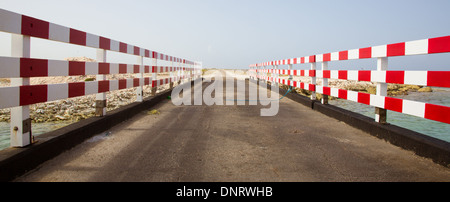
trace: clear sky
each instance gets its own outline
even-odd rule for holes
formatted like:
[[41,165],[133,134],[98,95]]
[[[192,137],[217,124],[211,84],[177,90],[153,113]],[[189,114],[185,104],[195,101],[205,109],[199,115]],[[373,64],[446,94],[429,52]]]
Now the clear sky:
[[[308,0],[133,0],[0,0],[1,8],[106,37],[159,52],[196,61],[202,61],[206,68],[248,68],[249,64],[281,59],[292,58],[372,46],[450,35],[450,0],[444,0]],[[95,58],[95,50],[46,42],[39,40],[32,40],[32,57],[58,59],[74,56],[84,56]],[[440,54],[429,56],[410,56],[389,60],[394,69],[431,69],[450,70],[450,54]],[[9,55],[10,45],[8,34],[0,34],[0,55]],[[368,63],[354,62],[330,64],[331,69],[335,66],[357,65],[370,66],[357,68],[376,68],[372,59]],[[134,58],[126,58],[117,54],[110,54],[108,62],[135,62]]]

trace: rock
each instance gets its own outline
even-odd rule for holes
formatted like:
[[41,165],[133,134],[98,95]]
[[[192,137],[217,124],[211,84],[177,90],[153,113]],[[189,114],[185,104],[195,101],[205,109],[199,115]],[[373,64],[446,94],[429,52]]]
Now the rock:
[[417,91],[420,92],[433,92],[432,88],[430,87],[424,87],[422,88],[421,88]]
[[147,112],[148,115],[159,115],[160,113],[158,110],[154,109],[152,110]]
[[317,101],[321,101],[321,100],[323,97],[323,95],[319,93],[316,93],[316,99]]
[[376,87],[370,87],[366,88],[366,91],[370,94],[376,94]]
[[416,91],[420,89],[421,87],[417,85],[407,85],[407,88],[411,90]]
[[90,58],[84,57],[67,57],[69,58],[65,58],[64,60],[71,61],[84,61],[91,62],[95,62],[96,60]]
[[396,84],[388,84],[387,90],[390,91],[394,91],[399,89],[400,87],[400,85]]
[[392,91],[388,91],[388,95],[391,96],[404,95],[408,95],[408,91],[403,91],[396,90]]

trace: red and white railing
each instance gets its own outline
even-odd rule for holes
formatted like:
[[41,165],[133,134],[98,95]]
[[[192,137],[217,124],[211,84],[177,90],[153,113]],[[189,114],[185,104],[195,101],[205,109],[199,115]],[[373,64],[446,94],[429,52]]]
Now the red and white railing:
[[[178,81],[197,78],[201,75],[201,63],[196,62],[160,53],[100,36],[12,12],[0,8],[0,31],[12,34],[11,57],[0,57],[0,78],[11,78],[11,87],[0,87],[0,108],[11,108],[11,147],[22,147],[32,143],[31,120],[29,114],[29,105],[39,103],[87,95],[96,94],[96,115],[101,116],[106,115],[106,92],[123,89],[136,88],[137,102],[143,102],[143,86],[151,85],[156,93],[156,87]],[[89,47],[97,49],[97,62],[83,62],[54,60],[30,58],[30,37],[34,37]],[[96,75],[96,81],[55,84],[30,85],[30,77],[77,76],[81,75]],[[107,51],[113,51],[136,56],[138,60],[136,64],[107,63]],[[133,74],[135,78],[112,80],[106,80],[106,76],[111,74]],[[158,73],[170,73],[169,78],[157,79]],[[158,60],[170,62],[171,66],[158,66]],[[152,65],[144,65],[144,58],[152,58]],[[143,77],[147,73],[152,77]]]
[[[312,91],[311,99],[315,99],[315,92],[325,95],[322,102],[326,103],[327,96],[332,96],[376,107],[377,107],[375,121],[384,123],[386,119],[384,110],[390,110],[450,124],[450,107],[396,98],[387,96],[387,83],[400,84],[406,84],[450,88],[450,71],[388,71],[388,57],[411,55],[443,53],[450,53],[450,36],[441,37],[386,45],[330,53],[290,59],[273,61],[250,65],[250,77],[287,85],[294,87]],[[367,58],[377,58],[377,71],[357,70],[328,70],[328,62],[333,61],[361,59]],[[374,82],[377,84],[377,95],[330,87],[328,85],[328,79],[348,80]],[[291,65],[309,63],[312,67],[308,70],[293,70]],[[311,83],[304,83],[292,80],[292,76],[302,76],[311,78]],[[323,78],[323,85],[316,85],[316,78]],[[279,78],[279,74],[290,75],[290,79],[283,79]],[[321,61],[322,65],[322,70],[316,70],[316,63]],[[288,69],[278,69],[278,65],[288,65]],[[272,77],[267,76],[267,73],[272,73]],[[269,69],[270,66],[274,67]]]

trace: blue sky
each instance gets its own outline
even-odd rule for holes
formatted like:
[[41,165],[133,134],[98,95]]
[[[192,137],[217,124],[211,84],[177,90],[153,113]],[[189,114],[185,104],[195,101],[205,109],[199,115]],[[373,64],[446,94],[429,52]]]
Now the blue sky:
[[[450,0],[380,0],[374,1],[352,0],[307,1],[297,0],[132,0],[125,1],[113,0],[0,0],[0,8],[27,15],[91,33],[104,36],[138,46],[171,55],[203,62],[205,67],[216,68],[248,68],[249,64],[267,61],[290,58],[414,40],[450,35]],[[32,44],[32,57],[58,59],[74,56],[84,56],[95,58],[95,49],[85,48],[33,39]],[[449,70],[450,54],[411,56],[390,59],[390,68],[397,69]],[[330,63],[330,68],[344,68],[372,69],[376,68],[374,59],[362,61],[351,61]],[[0,38],[0,55],[9,55],[10,46],[9,35],[1,33]],[[119,54],[109,54],[108,62],[122,62],[133,63],[137,60],[130,56],[123,56]]]

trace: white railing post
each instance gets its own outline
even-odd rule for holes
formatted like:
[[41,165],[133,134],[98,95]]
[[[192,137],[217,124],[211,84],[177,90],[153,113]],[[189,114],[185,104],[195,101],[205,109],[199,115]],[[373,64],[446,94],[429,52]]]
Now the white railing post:
[[[152,75],[152,84],[153,86],[153,82],[156,81],[156,83],[158,83],[157,78],[157,72],[159,71],[159,67],[157,65],[157,55],[155,58],[155,55],[152,59],[152,67],[155,66],[156,72],[153,72]],[[156,95],[157,87],[157,86],[154,87],[152,86],[151,95],[151,96],[155,96]]]
[[263,64],[262,68],[262,72],[264,76],[262,77],[264,77],[263,81],[267,84],[267,75],[268,75],[266,71],[265,72],[266,68]]
[[[379,123],[385,124],[386,122],[387,114],[387,110],[382,108],[376,107],[375,108],[375,121]],[[377,59],[377,71],[386,71],[388,68],[388,58],[386,57],[381,57]],[[377,86],[376,95],[381,96],[387,96],[387,83],[377,82],[376,84]]]
[[191,64],[190,67],[190,72],[189,70],[190,74],[190,81],[193,81],[194,80],[193,75],[193,73],[194,69],[193,71],[194,65],[195,64]]
[[[170,87],[168,88],[173,89],[173,71],[170,71],[169,78],[170,76]],[[175,61],[171,60],[171,70],[174,70],[175,66],[174,67],[174,62]]]
[[136,74],[136,78],[139,78],[140,80],[140,84],[136,89],[136,102],[142,102],[143,100],[143,78],[144,66],[143,61],[144,57],[142,56],[138,56],[137,61],[138,66],[139,64],[139,73]]
[[[16,107],[11,108],[10,136],[10,147],[24,147],[32,143],[33,143],[33,138],[31,128],[30,110],[29,105]],[[30,50],[30,37],[20,35],[12,34],[11,43],[11,57],[17,57],[30,58],[31,51]],[[30,85],[30,78],[11,78],[11,86],[23,86]]]
[[178,61],[178,67],[177,65],[178,70],[177,71],[177,78],[178,84],[179,86],[181,82],[181,78],[182,74],[181,73],[182,69],[181,60]]
[[[328,95],[326,95],[322,93],[322,98],[321,103],[324,104],[328,104]],[[328,78],[323,78],[323,75],[322,78],[322,86],[324,87],[328,87]],[[322,69],[321,67],[322,73],[324,70],[328,70],[328,62],[324,61],[326,62],[322,62]]]
[[[106,109],[107,104],[107,100],[106,93],[98,93],[97,95],[96,93],[95,110],[95,115],[101,117],[106,115],[107,107]],[[102,49],[97,49],[97,62],[106,62],[107,52],[106,50]],[[99,74],[97,75],[96,76],[96,80],[99,82],[107,79],[105,74]]]
[[[293,65],[291,64],[289,64],[288,67],[289,78],[288,81],[289,79],[289,84],[291,84],[292,84],[293,81],[292,70]],[[290,89],[290,85],[289,86]]]
[[259,79],[259,71],[257,65],[254,66],[256,67],[253,67],[255,71],[255,79],[258,83]]
[[[309,90],[311,91],[311,100],[315,100],[316,98],[316,94],[315,90],[313,91]],[[312,78],[310,75],[311,79],[311,85],[312,83],[315,87],[316,83],[316,77],[315,74]],[[314,62],[312,63],[311,64],[310,70],[316,70],[316,62]]]
[[274,71],[273,69],[274,75],[272,77],[274,81],[272,83],[275,85],[272,85],[278,88],[279,87],[278,83],[279,73],[278,67],[277,65],[273,65],[273,67]]

